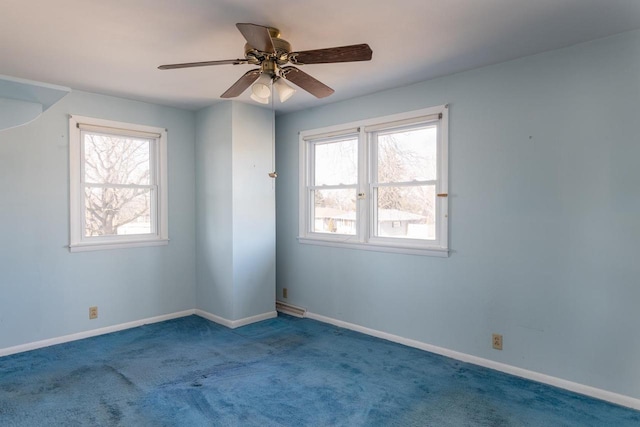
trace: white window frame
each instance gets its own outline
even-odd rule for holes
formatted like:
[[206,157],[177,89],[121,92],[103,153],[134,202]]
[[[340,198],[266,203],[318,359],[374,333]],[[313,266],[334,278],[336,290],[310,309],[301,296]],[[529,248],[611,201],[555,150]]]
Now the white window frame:
[[[299,228],[298,239],[299,243],[386,252],[443,257],[447,257],[449,253],[448,238],[448,104],[434,107],[318,129],[302,131],[299,136]],[[374,184],[372,177],[375,171],[374,136],[376,132],[390,130],[425,123],[437,123],[438,128],[437,151],[436,204],[436,240],[424,240],[374,236],[374,204],[372,200]],[[358,177],[356,211],[357,230],[355,235],[313,232],[313,201],[311,197],[313,186],[314,167],[313,150],[314,144],[354,134],[358,133]]]
[[[71,115],[69,119],[70,191],[70,239],[69,248],[70,252],[91,251],[109,249],[116,249],[147,246],[167,245],[169,240],[168,235],[168,196],[167,173],[167,130],[162,128],[75,115]],[[82,134],[83,130],[94,131],[111,135],[129,136],[149,139],[152,145],[150,150],[151,176],[151,184],[154,188],[152,200],[151,214],[152,228],[156,232],[149,234],[106,236],[96,236],[86,237],[84,232],[85,214],[83,173],[84,169]]]

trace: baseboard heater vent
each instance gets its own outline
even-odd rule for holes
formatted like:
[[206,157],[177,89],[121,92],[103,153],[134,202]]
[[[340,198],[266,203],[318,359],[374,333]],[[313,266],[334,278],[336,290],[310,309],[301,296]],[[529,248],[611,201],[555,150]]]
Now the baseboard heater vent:
[[305,315],[306,309],[298,307],[282,302],[276,300],[276,311],[293,316],[303,318]]

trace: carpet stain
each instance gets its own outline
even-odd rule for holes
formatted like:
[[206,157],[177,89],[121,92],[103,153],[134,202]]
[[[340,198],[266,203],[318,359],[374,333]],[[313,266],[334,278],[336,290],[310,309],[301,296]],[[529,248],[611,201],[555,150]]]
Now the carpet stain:
[[107,414],[110,424],[115,424],[116,425],[120,423],[122,419],[123,414],[117,405],[107,402],[102,398],[100,402],[101,406],[101,409]]
[[504,408],[498,407],[494,401],[486,399],[473,393],[462,390],[453,390],[440,395],[430,401],[417,405],[410,410],[402,421],[402,424],[412,426],[455,426],[472,425],[496,427],[522,426],[527,424],[512,417],[509,411]]

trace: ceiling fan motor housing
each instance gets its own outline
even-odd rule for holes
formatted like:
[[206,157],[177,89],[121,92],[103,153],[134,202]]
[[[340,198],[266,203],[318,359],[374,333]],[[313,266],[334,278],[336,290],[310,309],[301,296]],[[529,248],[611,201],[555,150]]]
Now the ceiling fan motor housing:
[[279,65],[285,65],[288,61],[288,56],[291,51],[291,44],[286,40],[279,38],[280,33],[278,29],[272,27],[268,27],[275,53],[263,52],[255,48],[248,43],[244,45],[245,57],[249,63],[257,65],[268,59],[272,59]]

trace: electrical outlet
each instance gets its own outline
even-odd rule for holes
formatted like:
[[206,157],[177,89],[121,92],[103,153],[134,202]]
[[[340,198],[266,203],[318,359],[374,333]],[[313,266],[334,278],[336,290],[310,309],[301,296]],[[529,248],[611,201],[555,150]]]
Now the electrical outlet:
[[500,334],[492,334],[492,347],[497,350],[502,350],[503,348],[503,336]]
[[284,299],[288,298],[288,290],[287,288],[283,288],[282,292],[283,296]]
[[89,319],[96,319],[98,316],[98,307],[96,306],[94,306],[89,308]]

